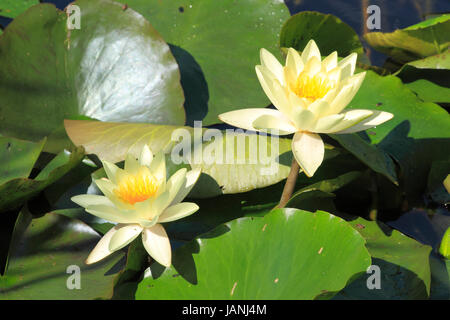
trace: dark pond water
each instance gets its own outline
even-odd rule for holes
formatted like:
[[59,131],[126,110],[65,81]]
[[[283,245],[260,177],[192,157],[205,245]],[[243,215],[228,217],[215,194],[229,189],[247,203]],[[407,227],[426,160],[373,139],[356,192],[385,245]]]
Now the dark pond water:
[[[450,0],[286,0],[285,2],[292,14],[307,10],[316,11],[332,14],[338,17],[352,27],[359,35],[363,34],[367,14],[365,13],[369,5],[375,5],[379,6],[381,15],[381,32],[389,32],[406,27],[424,20],[430,14],[446,13],[450,12]],[[372,51],[369,54],[373,64],[381,66],[384,62],[386,57],[379,53]],[[48,1],[44,0],[44,2],[54,3],[58,8],[63,9],[72,1],[68,0],[56,0]],[[0,16],[0,25],[4,27],[12,20]]]

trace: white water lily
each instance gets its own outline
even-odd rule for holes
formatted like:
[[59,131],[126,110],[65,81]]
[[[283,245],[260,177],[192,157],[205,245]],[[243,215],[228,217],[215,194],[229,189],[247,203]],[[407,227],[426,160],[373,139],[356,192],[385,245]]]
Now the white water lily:
[[131,155],[126,156],[124,170],[107,161],[102,161],[108,179],[104,178],[94,181],[105,196],[97,195],[80,195],[72,197],[72,201],[84,207],[86,211],[100,218],[113,222],[118,223],[106,233],[87,258],[86,263],[90,264],[98,261],[129,244],[142,233],[142,239],[144,247],[151,257],[161,264],[167,267],[171,265],[171,246],[166,232],[161,223],[174,221],[190,215],[200,209],[195,203],[181,202],[188,194],[196,182],[200,174],[199,169],[189,171],[185,168],[179,170],[166,181],[166,169],[164,152],[158,153],[154,157],[148,146],[144,147],[138,159]]
[[358,132],[376,126],[389,120],[394,116],[390,113],[381,111],[355,109],[343,112],[344,108],[350,103],[364,80],[365,72],[354,74],[357,57],[355,52],[338,62],[337,52],[333,52],[322,61],[319,49],[314,41],[310,40],[301,55],[294,48],[289,48],[286,60],[286,65],[282,66],[276,58],[264,48],[260,50],[261,64],[256,66],[256,73],[264,91],[277,110],[256,108],[237,110],[218,115],[220,119],[224,122],[243,129],[267,132],[274,129],[278,130],[280,135],[294,134],[292,142],[292,150],[296,160],[307,176],[311,177],[322,163],[324,155],[324,144],[318,133],[327,133],[341,134]]

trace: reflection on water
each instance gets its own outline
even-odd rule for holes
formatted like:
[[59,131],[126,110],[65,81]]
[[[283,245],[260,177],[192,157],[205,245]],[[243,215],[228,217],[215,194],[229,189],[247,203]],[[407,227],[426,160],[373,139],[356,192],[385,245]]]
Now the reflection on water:
[[[390,32],[415,24],[427,18],[430,14],[450,12],[450,0],[287,0],[285,1],[292,15],[301,11],[317,11],[328,14],[333,14],[352,27],[360,36],[365,32],[366,10],[369,5],[376,5],[380,7],[381,15],[381,30],[375,30],[373,31]],[[380,66],[384,63],[386,56],[371,49],[370,54],[372,64]]]

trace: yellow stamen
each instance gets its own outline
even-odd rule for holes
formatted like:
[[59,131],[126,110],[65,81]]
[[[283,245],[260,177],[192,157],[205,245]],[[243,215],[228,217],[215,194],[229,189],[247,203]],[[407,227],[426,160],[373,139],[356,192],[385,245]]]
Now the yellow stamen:
[[150,172],[147,168],[143,167],[134,175],[130,174],[124,177],[120,182],[117,189],[114,190],[115,194],[124,202],[129,204],[133,204],[147,200],[157,192],[159,185],[157,180]]
[[301,72],[296,81],[291,88],[294,93],[298,96],[302,98],[306,98],[312,101],[314,101],[325,96],[330,90],[334,88],[336,84],[334,80],[329,80],[325,75],[321,74],[317,74],[311,77],[308,73]]

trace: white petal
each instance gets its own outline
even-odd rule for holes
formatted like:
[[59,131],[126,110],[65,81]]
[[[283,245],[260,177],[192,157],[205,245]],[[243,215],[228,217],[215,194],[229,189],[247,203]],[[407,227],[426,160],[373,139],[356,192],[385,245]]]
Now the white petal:
[[357,58],[357,54],[355,53],[351,53],[350,55],[338,62],[338,65],[341,69],[341,79],[344,79],[348,77],[352,76],[355,70]]
[[159,218],[157,222],[162,223],[174,221],[190,215],[197,211],[199,208],[197,204],[188,202],[182,202],[175,205],[166,208]]
[[342,122],[344,118],[344,114],[334,114],[332,115],[326,116],[319,119],[316,124],[313,130],[311,131],[318,133],[328,133],[332,131],[332,128],[336,127],[338,124]]
[[268,51],[266,49],[262,48],[260,52],[261,65],[265,66],[267,69],[271,71],[281,84],[282,82],[283,84],[283,70],[282,66],[278,60]]
[[85,264],[91,264],[99,261],[111,254],[112,252],[114,252],[109,249],[109,244],[112,237],[116,232],[119,227],[115,226],[109,230],[100,240],[95,247],[91,252],[86,260]]
[[113,252],[118,250],[124,247],[130,243],[139,236],[143,229],[140,225],[136,224],[120,224],[115,227],[116,231],[111,238],[109,244],[109,250]]
[[124,169],[127,173],[131,174],[135,174],[137,173],[140,166],[138,161],[135,156],[131,155],[133,154],[128,153],[126,156],[124,165]]
[[308,177],[312,177],[321,164],[323,160],[324,156],[324,144],[322,140],[318,134],[311,133],[305,132],[297,132],[294,136],[292,142],[292,150],[296,160],[302,169]]
[[172,201],[171,205],[173,205],[181,202],[189,193],[194,186],[200,176],[201,172],[201,168],[194,168],[194,169],[186,173],[186,176],[185,185],[181,187],[178,193]]
[[303,99],[296,95],[294,92],[290,91],[289,92],[289,99],[291,107],[290,113],[287,115],[290,117],[292,117],[292,110],[295,110],[300,107],[300,108],[305,109],[307,108],[307,104],[305,103]]
[[140,217],[132,211],[128,212],[129,211],[123,211],[114,206],[104,205],[92,205],[85,209],[87,212],[105,220],[118,223],[138,223]]
[[113,203],[108,198],[104,196],[98,195],[84,194],[86,195],[78,195],[71,198],[72,201],[84,208],[94,205],[104,205],[113,206]]
[[278,101],[276,100],[274,95],[273,92],[273,83],[275,79],[275,76],[269,71],[268,71],[266,67],[259,65],[258,65],[254,67],[259,81],[263,90],[271,102],[271,103],[275,105],[279,105]]
[[294,70],[285,66],[283,69],[286,86],[288,86],[296,83],[297,79],[297,76]]
[[305,65],[312,57],[316,57],[319,61],[319,63],[321,59],[321,55],[319,49],[316,44],[314,40],[310,40],[304,49],[302,53],[301,57]]
[[314,113],[309,110],[300,108],[297,108],[294,112],[292,120],[296,126],[297,130],[305,130],[307,131],[311,129],[314,125],[316,120],[316,115],[315,117]]
[[259,130],[267,129],[274,130],[280,130],[279,135],[285,135],[290,134],[298,130],[284,117],[280,116],[268,115],[266,114],[256,118],[252,124],[252,127]]
[[308,108],[308,110],[312,112],[318,118],[322,117],[326,115],[330,112],[331,106],[327,101],[323,99],[321,99],[314,101]]
[[363,131],[381,124],[393,118],[394,115],[388,112],[380,111],[374,111],[372,116],[369,117],[349,128],[335,133],[338,134],[354,133],[355,132]]
[[151,257],[155,260],[162,265],[166,267],[170,267],[171,263],[171,248],[169,239],[165,230],[161,224],[157,224],[152,227],[144,229],[142,237],[144,247]]
[[[321,131],[324,133],[334,133],[345,130],[351,127],[372,116],[374,111],[370,110],[363,110],[355,109],[343,113],[341,114],[345,116],[344,117],[341,121],[332,127],[327,131]],[[324,119],[328,118],[329,117],[325,117]],[[328,116],[331,117],[333,116]]]
[[139,160],[140,165],[145,166],[150,166],[151,163],[153,159],[153,154],[148,146],[149,145],[144,145],[140,155]]
[[167,184],[166,190],[169,191],[169,197],[168,201],[170,204],[178,193],[180,189],[186,182],[186,174],[187,170],[186,168],[182,168],[172,175],[168,181]]
[[294,75],[297,77],[302,71],[304,67],[304,65],[300,55],[299,54],[296,49],[290,48],[289,47],[286,62],[286,67],[293,71]]
[[308,61],[305,65],[305,67],[301,75],[306,74],[311,77],[312,77],[321,71],[321,65],[320,58],[314,57],[308,60]]
[[[126,203],[120,200],[116,195],[114,191],[116,187],[112,182],[106,179],[98,179],[93,181],[95,182],[95,183],[105,196],[117,207],[122,210],[128,210],[132,209],[132,205]],[[125,175],[124,171],[122,170],[117,172],[116,179],[119,180],[121,179],[121,176]]]
[[327,72],[331,71],[332,69],[336,68],[338,59],[337,60],[338,56],[337,51],[335,51],[328,55],[322,62],[322,71]]
[[158,152],[155,156],[150,165],[150,171],[153,176],[159,181],[165,184],[166,180],[166,173],[165,154],[162,152]]
[[264,132],[267,130],[261,130],[257,129],[252,126],[253,122],[258,118],[263,115],[270,115],[283,118],[286,117],[278,110],[263,108],[250,108],[248,109],[243,109],[227,112],[219,115],[219,119],[224,122],[239,128],[244,128],[242,129]]
[[331,104],[330,114],[336,114],[341,112],[348,104],[352,100],[353,96],[353,84],[349,84],[345,86],[340,90],[339,90]]
[[118,171],[122,171],[122,169],[121,169],[116,165],[107,161],[103,160],[102,162],[103,166],[104,169],[108,178],[112,183],[117,184],[116,175]]

